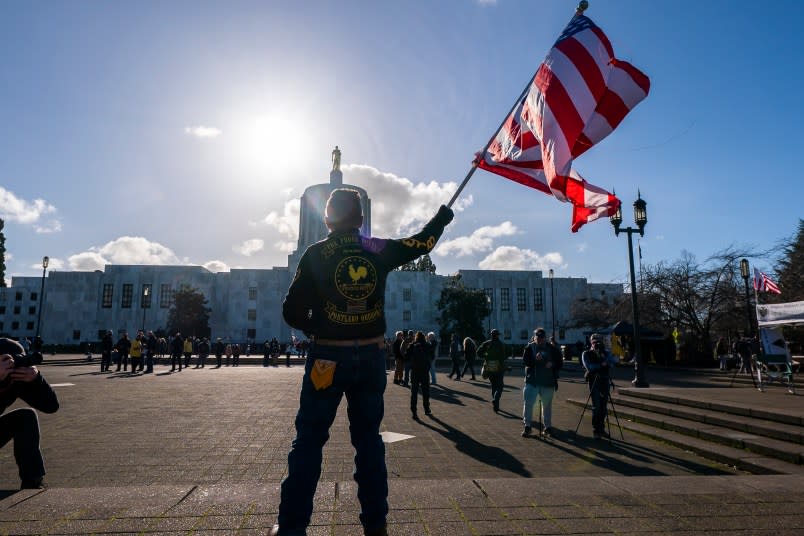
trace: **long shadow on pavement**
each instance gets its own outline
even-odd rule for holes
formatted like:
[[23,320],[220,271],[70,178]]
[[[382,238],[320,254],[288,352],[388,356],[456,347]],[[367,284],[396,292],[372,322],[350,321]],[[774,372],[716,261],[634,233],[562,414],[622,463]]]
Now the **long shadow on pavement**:
[[701,475],[729,475],[733,473],[715,468],[710,466],[683,460],[659,451],[618,440],[603,440],[582,436],[575,436],[573,431],[558,431],[554,429],[554,438],[543,442],[570,455],[583,460],[595,466],[602,467],[625,476],[665,476],[669,473],[648,467],[633,464],[626,460],[654,464],[658,459],[668,464],[688,470],[690,474]]
[[528,477],[533,476],[518,459],[499,447],[486,445],[435,417],[428,417],[441,427],[434,426],[425,421],[419,421],[420,424],[438,433],[448,440],[453,442],[457,450],[479,461],[500,469],[506,470],[521,476]]

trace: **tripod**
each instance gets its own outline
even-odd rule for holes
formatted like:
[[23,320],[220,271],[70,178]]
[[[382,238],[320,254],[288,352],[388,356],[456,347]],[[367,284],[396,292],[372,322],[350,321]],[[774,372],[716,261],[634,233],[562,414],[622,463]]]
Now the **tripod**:
[[[577,433],[586,410],[589,406],[592,394],[594,392],[597,381],[608,381],[610,389],[617,389],[611,377],[605,377],[605,379],[601,379],[600,375],[595,375],[590,387],[588,396],[574,433],[577,438]],[[621,440],[624,440],[624,436],[613,401],[610,395],[608,397],[608,403],[615,418],[617,428],[619,428],[621,436]],[[608,411],[606,414],[606,425],[608,430],[609,440],[611,440],[611,426]]]
[[752,358],[753,356],[748,357],[744,355],[739,354],[740,360],[740,366],[735,366],[735,370],[732,376],[728,387],[732,387],[735,379],[738,373],[744,366],[744,360],[748,360],[748,365],[745,367],[751,377],[753,386],[755,389],[759,389],[757,385],[755,376],[758,364]]

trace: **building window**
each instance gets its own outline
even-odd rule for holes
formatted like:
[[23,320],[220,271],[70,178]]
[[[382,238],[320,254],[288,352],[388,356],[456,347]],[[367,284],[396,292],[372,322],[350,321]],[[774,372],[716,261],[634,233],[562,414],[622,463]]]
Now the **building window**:
[[511,338],[511,329],[509,328],[505,328],[503,338],[506,340],[510,340]]
[[517,311],[527,311],[527,307],[526,290],[525,288],[517,288]]
[[160,287],[160,308],[170,308],[172,304],[173,294],[172,289],[170,284],[161,284]]
[[528,330],[526,329],[524,329],[520,331],[520,339],[523,340],[528,340]]
[[22,292],[19,292],[19,291],[15,293],[15,301],[21,301],[22,299]]
[[510,311],[510,288],[500,288],[500,306],[502,311]]
[[[141,290],[141,308],[151,308],[152,304],[152,300],[153,294],[152,284],[143,284]],[[145,294],[147,289],[147,295]]]
[[106,329],[101,329],[99,330],[98,331],[98,340],[102,340],[105,336],[107,331]]
[[249,287],[248,294],[248,299],[253,301],[257,299],[257,287]]
[[256,329],[254,328],[248,328],[247,331],[247,338],[252,339],[256,339]]
[[495,309],[494,308],[494,289],[492,288],[485,288],[484,291],[485,296],[486,294],[487,302],[491,310]]
[[403,312],[403,321],[407,322],[411,320],[411,311],[407,310],[406,310],[404,311]]
[[256,309],[249,309],[247,313],[247,319],[250,321],[255,321],[257,318],[257,313]]
[[565,329],[563,328],[559,328],[558,334],[559,340],[561,340],[565,339]]
[[32,292],[30,295],[31,301],[36,301],[38,297],[38,293],[36,292]]
[[80,340],[81,336],[81,331],[79,330],[73,330],[73,334],[72,338],[77,341]]
[[0,331],[1,333],[4,328],[4,322],[0,322]]
[[36,313],[36,307],[34,306],[30,306],[28,310],[28,314],[31,315],[37,314]]
[[0,314],[3,314],[3,316],[6,312],[6,306],[0,306]]
[[15,305],[13,309],[13,314],[18,315],[20,314],[20,306],[16,305]]
[[412,290],[411,288],[403,288],[403,301],[407,302],[411,302]]
[[102,308],[111,308],[113,301],[113,288],[114,288],[113,284],[107,284],[109,283],[103,285],[102,300]]
[[13,321],[12,324],[12,331],[17,331],[19,328],[19,322],[17,321]]
[[30,321],[26,323],[26,330],[30,331],[34,329],[34,322]]
[[534,311],[542,311],[544,306],[543,299],[543,289],[539,288],[534,288]]
[[121,303],[121,307],[126,309],[131,308],[133,295],[133,284],[123,284]]

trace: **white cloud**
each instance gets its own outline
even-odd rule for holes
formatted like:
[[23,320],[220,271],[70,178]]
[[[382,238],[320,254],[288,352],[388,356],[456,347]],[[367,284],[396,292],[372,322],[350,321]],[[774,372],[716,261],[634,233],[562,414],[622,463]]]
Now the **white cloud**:
[[560,253],[554,252],[541,255],[529,249],[523,249],[512,246],[501,246],[496,249],[484,259],[478,263],[479,268],[483,269],[510,270],[546,270],[552,267],[557,267],[563,265],[563,259]]
[[288,242],[279,241],[274,244],[274,247],[278,250],[285,253],[292,253],[296,248],[296,242],[292,242],[288,241]]
[[223,133],[219,128],[203,126],[199,125],[200,126],[188,127],[184,127],[184,132],[193,136],[197,138],[213,138],[217,137]]
[[180,265],[189,264],[189,260],[179,258],[172,250],[156,242],[152,242],[142,237],[123,236],[100,247],[92,247],[87,251],[70,256],[67,260],[72,270],[102,270],[106,264],[138,265]]
[[477,229],[471,235],[459,237],[440,243],[433,253],[442,256],[456,255],[460,257],[491,250],[493,246],[493,239],[502,236],[511,236],[518,232],[518,228],[509,221],[506,221],[497,226],[485,226]]
[[[454,182],[439,183],[435,181],[414,183],[406,178],[399,177],[391,173],[386,173],[365,165],[347,165],[342,168],[345,182],[361,187],[371,192],[372,222],[372,234],[376,236],[399,237],[416,231],[435,215],[440,205],[448,202],[458,185]],[[453,208],[457,213],[472,204],[472,196],[459,197]]]
[[13,193],[0,186],[0,217],[7,222],[13,222],[23,224],[36,224],[35,229],[37,233],[47,233],[61,231],[61,223],[56,219],[46,222],[40,222],[45,214],[54,214],[57,210],[54,206],[42,199],[36,199],[31,202],[19,198]]
[[255,253],[264,249],[264,241],[261,239],[248,239],[250,240],[245,240],[242,244],[233,246],[232,250],[236,252],[246,256],[250,256]]
[[211,272],[215,273],[222,272],[227,272],[231,270],[228,265],[222,261],[218,260],[213,260],[205,263],[202,266]]
[[282,235],[290,239],[296,240],[298,237],[298,231],[300,207],[300,199],[296,198],[287,201],[284,206],[282,215],[272,210],[261,222],[262,223],[275,228]]
[[105,265],[110,263],[109,261],[97,252],[87,251],[69,257],[68,262],[72,270],[79,271],[86,271],[103,270]]
[[60,232],[62,229],[60,220],[51,220],[41,225],[35,225],[34,228],[36,233],[41,234],[47,234],[56,232]]

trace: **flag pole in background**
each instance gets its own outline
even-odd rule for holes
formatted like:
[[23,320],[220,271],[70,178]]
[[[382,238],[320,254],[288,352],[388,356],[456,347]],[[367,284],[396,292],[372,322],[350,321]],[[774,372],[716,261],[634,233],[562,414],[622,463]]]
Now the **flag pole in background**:
[[[496,138],[500,131],[509,119],[511,115],[529,91],[538,72],[538,70],[531,78],[520,95],[515,101],[508,113],[505,115],[503,120],[480,153],[480,157],[475,159],[471,168],[447,204],[450,209],[478,167],[479,158],[482,158]],[[581,0],[577,6],[575,14],[572,18],[582,15],[587,8],[589,4],[587,0]]]

